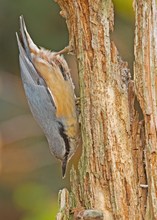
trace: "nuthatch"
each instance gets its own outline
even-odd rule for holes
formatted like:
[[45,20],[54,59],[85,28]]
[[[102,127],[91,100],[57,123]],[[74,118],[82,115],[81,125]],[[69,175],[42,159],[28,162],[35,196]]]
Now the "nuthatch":
[[70,159],[76,150],[79,137],[79,127],[78,123],[75,103],[75,99],[74,88],[67,63],[66,63],[65,59],[56,52],[52,52],[42,48],[38,48],[33,42],[28,33],[25,25],[23,17],[21,15],[20,20],[20,36],[17,35],[17,39],[19,50],[19,59],[22,79],[26,96],[32,113],[34,117],[39,124],[43,131],[48,141],[51,153],[55,155],[55,157],[62,161],[62,173],[63,177],[65,176],[66,168],[68,160]]

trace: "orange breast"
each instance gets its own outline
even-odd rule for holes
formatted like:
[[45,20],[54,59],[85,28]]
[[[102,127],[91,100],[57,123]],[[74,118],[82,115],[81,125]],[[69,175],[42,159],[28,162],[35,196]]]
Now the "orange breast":
[[45,61],[40,58],[34,58],[34,64],[37,70],[41,76],[45,81],[53,96],[56,107],[56,117],[65,119],[67,127],[66,132],[69,137],[74,137],[78,131],[78,126],[76,113],[75,104],[74,92],[73,89],[72,84],[69,80],[65,81],[60,71],[59,67],[53,67],[52,65]]

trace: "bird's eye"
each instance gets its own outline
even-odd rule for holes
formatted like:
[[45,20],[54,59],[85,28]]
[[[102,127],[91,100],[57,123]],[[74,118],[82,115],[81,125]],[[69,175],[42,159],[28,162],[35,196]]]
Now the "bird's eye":
[[63,124],[61,122],[57,122],[59,123],[59,130],[60,134],[62,137],[65,143],[66,151],[67,154],[69,154],[70,148],[69,140],[67,134],[66,135],[65,130]]
[[62,173],[63,177],[65,176],[67,164],[68,158],[70,151],[70,145],[69,140],[67,134],[65,134],[65,130],[63,124],[61,122],[57,122],[59,123],[59,130],[60,134],[64,141],[66,150],[64,157],[64,159],[62,165]]

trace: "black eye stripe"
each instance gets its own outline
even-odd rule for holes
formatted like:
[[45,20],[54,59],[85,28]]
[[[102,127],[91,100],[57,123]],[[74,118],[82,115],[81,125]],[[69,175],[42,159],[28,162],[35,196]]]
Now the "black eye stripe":
[[58,122],[60,126],[59,125],[59,130],[60,134],[63,139],[65,143],[65,146],[66,150],[62,164],[62,176],[64,177],[65,176],[67,163],[68,157],[70,150],[70,146],[68,138],[66,134],[65,135],[65,130],[63,124],[60,122]]
[[70,147],[68,138],[66,134],[65,135],[65,131],[63,125],[59,122],[60,127],[59,128],[60,135],[61,135],[64,140],[66,148],[66,153],[68,154],[70,150]]

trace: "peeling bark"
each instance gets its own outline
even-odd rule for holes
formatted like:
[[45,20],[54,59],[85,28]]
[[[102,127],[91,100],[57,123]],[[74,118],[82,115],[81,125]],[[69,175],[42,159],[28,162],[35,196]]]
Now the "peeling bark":
[[136,88],[136,92],[143,114],[145,125],[145,136],[142,138],[145,139],[145,155],[146,169],[148,185],[148,200],[146,206],[147,219],[157,219],[157,98],[156,100],[157,94],[157,22],[156,0],[151,0],[145,1],[139,0],[134,2],[134,6],[136,19],[135,30],[135,39],[134,52],[135,56],[134,71],[134,77]]
[[80,83],[81,117],[82,147],[82,155],[80,159],[78,171],[71,169],[71,192],[69,193],[65,189],[60,192],[60,210],[57,216],[57,220],[66,219],[105,219],[109,220],[116,219],[157,219],[157,174],[156,149],[157,145],[156,134],[156,117],[157,113],[156,104],[156,72],[157,68],[156,59],[156,51],[157,44],[155,36],[156,32],[156,9],[155,0],[134,0],[135,17],[136,21],[135,28],[135,51],[134,80],[130,80],[130,73],[127,67],[127,63],[122,61],[115,45],[110,38],[110,33],[113,29],[114,23],[114,18],[113,5],[111,0],[77,0],[72,1],[68,0],[56,0],[61,8],[61,15],[65,17],[69,32],[69,40],[70,46],[76,55],[77,59]]

